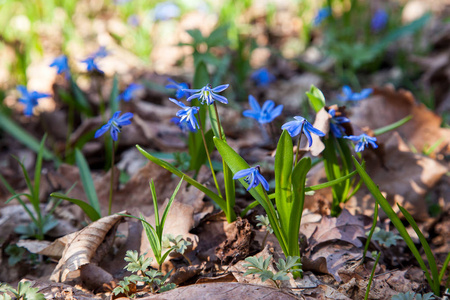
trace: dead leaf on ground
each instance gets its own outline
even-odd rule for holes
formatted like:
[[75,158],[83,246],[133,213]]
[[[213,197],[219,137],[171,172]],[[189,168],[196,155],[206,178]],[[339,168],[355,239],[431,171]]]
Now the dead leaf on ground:
[[179,288],[160,294],[141,298],[141,300],[186,300],[195,299],[199,300],[222,299],[238,299],[242,300],[265,299],[278,300],[299,299],[295,296],[287,293],[281,290],[257,285],[245,284],[232,282],[228,283],[221,283],[197,284]]
[[70,242],[68,242],[62,256],[51,277],[51,280],[57,282],[64,282],[73,279],[78,278],[79,274],[74,273],[79,270],[81,266],[91,263],[96,253],[96,252],[104,241],[109,231],[123,219],[123,216],[117,215],[112,215],[100,219],[84,228],[75,234]]
[[65,284],[52,282],[42,281],[32,281],[31,287],[39,288],[38,292],[44,294],[46,300],[52,299],[56,300],[63,299],[74,299],[81,300],[98,299],[102,299],[102,298],[80,288]]
[[[350,117],[352,124],[361,128],[368,127],[373,130],[392,124],[409,115],[414,116],[411,120],[395,130],[410,143],[420,152],[441,140],[443,140],[432,153],[437,153],[445,149],[447,154],[449,150],[448,146],[450,143],[450,129],[440,127],[442,120],[438,115],[431,111],[422,104],[417,104],[414,97],[411,92],[404,90],[395,91],[392,87],[388,86],[387,87],[375,88],[373,96],[366,100],[362,101],[353,109],[352,116]],[[385,143],[393,133],[387,133],[377,137],[379,143]]]

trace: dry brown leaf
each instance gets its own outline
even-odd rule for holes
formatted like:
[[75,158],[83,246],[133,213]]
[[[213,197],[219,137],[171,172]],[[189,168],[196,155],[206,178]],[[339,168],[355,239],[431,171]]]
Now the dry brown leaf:
[[222,299],[238,299],[242,300],[265,299],[278,300],[299,299],[295,296],[287,293],[281,290],[263,286],[231,282],[229,283],[219,283],[197,284],[179,288],[160,294],[141,298],[141,300],[189,300],[194,299],[199,300]]
[[357,247],[361,247],[363,245],[359,238],[361,237],[365,237],[364,220],[363,215],[351,215],[345,208],[337,218],[333,217],[323,217],[320,224],[312,235],[309,240],[309,247],[311,250],[323,243],[331,241],[342,241],[350,243]]
[[102,244],[109,231],[123,219],[123,216],[117,215],[112,215],[100,219],[84,228],[75,234],[70,242],[66,246],[62,256],[50,279],[56,282],[64,282],[71,278],[71,273],[79,270],[81,266],[90,263],[100,245]]
[[68,299],[86,300],[93,299],[102,299],[102,298],[91,293],[85,290],[83,290],[78,287],[74,287],[70,285],[60,283],[41,281],[32,281],[31,287],[39,288],[38,292],[44,294],[45,299],[49,300],[55,299],[53,300]]
[[[396,203],[400,204],[418,220],[425,220],[428,216],[428,209],[424,197],[428,190],[434,186],[447,171],[447,168],[431,158],[418,154],[413,154],[395,131],[390,137],[385,144],[386,156],[384,160],[384,166],[380,165],[379,160],[371,156],[366,156],[366,168],[373,181],[379,186],[381,192],[385,193],[387,199],[391,204],[396,212],[398,210]],[[356,199],[359,199],[355,206],[365,213],[369,213],[373,210],[374,200],[367,188],[364,185],[356,194]],[[383,212],[380,212],[381,216],[385,216]]]
[[[395,130],[420,152],[428,147],[433,145],[440,140],[443,142],[435,149],[434,153],[439,152],[450,144],[450,129],[440,128],[442,120],[438,115],[428,109],[422,104],[417,104],[411,92],[404,90],[395,91],[393,87],[374,88],[373,97],[361,102],[353,110],[352,116],[350,117],[352,124],[361,128],[368,127],[373,130],[379,128],[389,125],[409,115],[414,116],[411,120]],[[392,134],[387,133],[377,137],[379,143],[383,143],[387,141]]]

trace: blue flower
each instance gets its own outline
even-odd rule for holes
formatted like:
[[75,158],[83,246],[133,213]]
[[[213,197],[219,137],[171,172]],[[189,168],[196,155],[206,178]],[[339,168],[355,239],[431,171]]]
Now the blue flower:
[[140,22],[139,17],[135,14],[128,16],[127,22],[128,24],[135,27],[139,26]]
[[199,128],[199,125],[195,117],[195,114],[197,114],[199,110],[199,107],[193,106],[192,107],[184,105],[183,103],[171,98],[168,99],[182,108],[182,110],[179,110],[175,116],[180,117],[180,124],[184,122],[190,124],[190,125],[193,129],[198,128]]
[[275,76],[269,72],[266,68],[260,68],[252,73],[250,77],[255,82],[257,86],[267,86],[272,82],[275,80]]
[[384,10],[382,9],[378,9],[374,14],[371,20],[371,30],[376,33],[380,32],[381,31],[386,27],[389,17],[388,13]]
[[312,133],[319,136],[325,136],[325,134],[321,131],[315,128],[304,118],[300,116],[295,116],[296,121],[292,121],[285,124],[281,127],[283,130],[287,130],[291,137],[295,137],[296,136],[302,132],[307,138],[309,145],[310,148],[311,146],[313,141],[312,140],[311,133]]
[[320,25],[322,22],[324,20],[330,16],[331,14],[331,8],[329,7],[324,7],[319,10],[313,21],[313,25],[316,26]]
[[165,88],[170,89],[176,89],[176,92],[175,97],[178,99],[185,97],[185,96],[188,97],[192,94],[187,91],[186,91],[189,87],[187,83],[178,83],[172,79],[170,78],[167,80],[171,82],[171,84],[166,85]]
[[105,46],[100,46],[98,50],[93,54],[92,53],[91,57],[98,58],[103,58],[109,55],[109,51],[107,51]]
[[95,134],[95,138],[99,137],[109,130],[112,138],[115,141],[119,140],[118,139],[118,134],[123,126],[131,124],[131,123],[130,119],[133,117],[133,113],[128,112],[119,117],[121,111],[118,111],[114,113],[114,114],[107,123],[97,130]]
[[88,72],[97,72],[101,74],[103,74],[105,73],[101,70],[100,70],[95,61],[96,58],[94,57],[89,57],[86,59],[81,61],[81,62],[86,64],[86,68]]
[[21,93],[21,97],[19,98],[19,102],[25,105],[24,114],[27,116],[32,116],[33,112],[33,108],[38,105],[38,100],[42,98],[52,97],[51,96],[50,94],[42,93],[36,92],[38,91],[33,91],[30,93],[25,86],[21,85],[19,85],[18,87],[17,85],[17,90]]
[[351,121],[347,118],[342,116],[336,117],[336,111],[335,109],[331,109],[327,112],[333,117],[330,120],[330,129],[332,133],[336,138],[341,138],[345,133],[345,129],[339,124],[347,123]]
[[366,98],[370,96],[370,95],[373,91],[374,90],[370,88],[364,89],[359,93],[354,93],[350,87],[348,86],[343,86],[342,90],[343,94],[344,95],[338,95],[339,100],[344,101],[358,101]]
[[272,100],[268,100],[264,103],[262,109],[256,100],[252,95],[249,95],[249,103],[252,110],[245,110],[242,114],[246,117],[254,118],[256,120],[261,124],[273,122],[272,121],[281,114],[284,105],[280,105],[275,108],[275,104]]
[[60,56],[56,57],[53,61],[49,66],[51,67],[55,67],[57,70],[57,74],[61,74],[64,73],[67,79],[68,78],[70,77],[70,71],[68,63],[68,59],[67,56],[63,55]]
[[356,152],[360,152],[364,150],[368,145],[371,145],[374,149],[379,147],[378,146],[376,143],[377,139],[376,137],[371,137],[366,134],[362,134],[358,136],[352,136],[354,135],[348,136],[344,136],[344,138],[357,142],[355,149]]
[[168,1],[160,3],[159,3],[155,6],[154,11],[154,19],[157,20],[167,20],[178,17],[180,14],[180,9],[175,3]]
[[135,92],[144,88],[141,84],[131,83],[118,97],[117,99],[120,100],[124,100],[125,102],[129,102],[133,97]]
[[170,121],[174,123],[176,125],[184,132],[188,131],[195,132],[198,130],[192,126],[190,122],[181,122],[181,118],[175,117],[173,117]]
[[229,84],[224,84],[226,85],[221,85],[211,89],[211,85],[207,85],[205,86],[201,89],[186,89],[185,91],[189,92],[194,93],[196,93],[187,98],[187,101],[190,101],[194,99],[199,98],[199,99],[203,105],[204,104],[205,100],[208,105],[213,104],[214,100],[221,102],[225,104],[228,104],[228,100],[223,96],[215,94],[216,93],[221,92],[228,88]]
[[260,174],[259,166],[256,166],[256,167],[245,169],[237,172],[233,177],[233,179],[239,179],[243,177],[247,177],[243,180],[249,184],[247,191],[258,186],[260,183],[267,192],[269,189],[269,185],[265,178]]

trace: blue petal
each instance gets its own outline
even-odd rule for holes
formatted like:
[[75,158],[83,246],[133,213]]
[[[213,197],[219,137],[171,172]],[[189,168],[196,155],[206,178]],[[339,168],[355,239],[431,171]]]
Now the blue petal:
[[116,120],[119,116],[121,112],[122,111],[116,111],[113,115],[111,119],[112,119]]
[[269,185],[265,178],[258,172],[257,171],[256,175],[259,181],[262,185],[265,190],[268,191],[269,189]]
[[290,121],[282,126],[281,129],[286,130],[287,130],[291,137],[295,137],[296,136],[300,133],[301,127],[301,122],[297,121]]
[[118,134],[119,130],[113,126],[111,126],[111,128],[110,133],[113,140],[116,141],[118,140]]
[[325,136],[325,133],[324,133],[318,129],[314,127],[309,123],[305,123],[306,131],[308,131],[319,136]]
[[280,105],[276,107],[271,113],[271,121],[280,115],[281,115],[282,111],[284,106],[282,105]]
[[241,170],[236,173],[233,177],[233,179],[237,179],[248,176],[249,175],[252,173],[254,168],[250,168],[242,170]]
[[117,124],[121,126],[127,125],[131,124],[131,121],[128,119],[131,119],[134,115],[133,113],[129,112],[127,112],[117,119]]
[[[194,99],[199,98],[201,97],[201,93],[197,93],[195,94],[194,94],[187,98],[187,101],[190,101]],[[188,92],[191,90],[185,90],[183,91],[188,91]]]
[[352,90],[349,86],[345,85],[346,86],[343,86],[342,90],[347,99],[351,98],[352,94],[353,94]]
[[214,99],[222,103],[227,104],[228,104],[228,101],[226,97],[219,95],[215,94],[211,94],[213,99]]
[[110,123],[108,123],[104,125],[99,129],[97,130],[94,136],[96,138],[100,137],[102,135],[107,131],[108,131],[109,127],[110,127]]
[[303,132],[305,135],[308,141],[308,145],[310,148],[313,142],[311,135],[309,131],[304,129]]
[[174,103],[183,108],[186,108],[187,106],[183,104],[183,103],[176,100],[177,99],[169,98],[170,101]]
[[253,119],[258,120],[260,115],[259,112],[256,112],[251,110],[247,110],[243,112],[243,115],[246,117],[255,118]]
[[355,151],[358,152],[359,152],[363,151],[365,147],[365,143],[361,142],[358,142],[355,147]]
[[261,110],[261,108],[259,104],[255,98],[251,95],[250,94],[248,98],[251,109],[256,112],[260,112]]
[[228,88],[229,86],[229,84],[224,84],[226,85],[221,85],[216,87],[211,90],[216,93],[221,92]]
[[272,110],[275,105],[274,101],[270,100],[267,100],[263,105],[262,109],[260,110],[263,111],[268,111]]

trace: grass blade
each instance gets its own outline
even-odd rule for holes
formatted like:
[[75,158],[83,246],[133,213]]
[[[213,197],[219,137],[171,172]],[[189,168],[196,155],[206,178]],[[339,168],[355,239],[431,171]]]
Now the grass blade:
[[183,176],[175,189],[164,210],[162,218],[160,223],[162,228],[164,228],[165,221],[169,212],[170,208],[171,207],[176,196],[182,184],[184,177],[185,176]]
[[101,218],[101,216],[92,206],[85,202],[81,200],[68,197],[65,195],[58,193],[53,193],[49,196],[56,198],[66,200],[80,207],[83,211],[89,218],[93,222]]
[[109,102],[109,107],[112,115],[114,112],[118,111],[119,105],[119,99],[117,99],[119,94],[118,83],[118,77],[117,72],[115,75],[114,73],[113,84],[112,89],[111,90]]
[[101,216],[101,210],[99,202],[93,181],[89,167],[87,162],[82,153],[79,149],[76,149],[75,152],[76,159],[76,163],[79,169],[81,180],[87,197],[91,207],[95,209],[97,213]]
[[44,136],[40,144],[40,146],[37,157],[35,166],[34,183],[32,195],[37,198],[34,200],[38,203],[40,202],[39,199],[41,173],[43,156],[44,146],[47,134],[44,134]]

